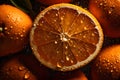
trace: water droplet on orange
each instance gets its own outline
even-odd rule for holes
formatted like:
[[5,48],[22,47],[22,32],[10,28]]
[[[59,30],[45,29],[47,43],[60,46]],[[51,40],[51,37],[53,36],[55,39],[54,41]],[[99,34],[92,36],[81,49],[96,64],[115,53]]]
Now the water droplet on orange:
[[20,36],[22,37],[25,36],[21,34]]
[[57,67],[60,68],[62,67],[59,63],[58,61],[57,63]]
[[69,57],[67,56],[66,55],[66,60],[69,61]]
[[29,72],[26,72],[24,76],[24,79],[29,79],[30,75]]
[[20,71],[22,71],[26,68],[23,66],[19,66],[18,69]]
[[56,44],[59,42],[55,41],[55,45]]
[[14,26],[10,26],[10,29],[14,28],[12,27]]
[[3,29],[0,25],[0,32],[4,31],[3,30]]

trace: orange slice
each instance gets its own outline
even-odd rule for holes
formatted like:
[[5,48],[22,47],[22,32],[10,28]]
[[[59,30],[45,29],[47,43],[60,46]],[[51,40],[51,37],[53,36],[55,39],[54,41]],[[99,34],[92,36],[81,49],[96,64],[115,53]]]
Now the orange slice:
[[34,54],[39,61],[48,67],[55,70],[64,71],[70,71],[81,67],[87,64],[96,57],[102,46],[103,40],[103,33],[101,28],[98,22],[94,17],[93,15],[92,15],[86,10],[78,6],[72,4],[64,3],[60,3],[62,4],[57,4],[50,6],[41,12],[40,13],[35,20],[34,23],[33,27],[30,33],[30,43]]

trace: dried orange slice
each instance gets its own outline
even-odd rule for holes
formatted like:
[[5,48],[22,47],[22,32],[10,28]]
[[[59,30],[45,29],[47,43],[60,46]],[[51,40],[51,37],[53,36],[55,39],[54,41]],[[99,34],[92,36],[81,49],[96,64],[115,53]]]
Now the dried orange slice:
[[57,4],[50,6],[41,12],[40,13],[35,20],[34,23],[33,27],[30,33],[30,42],[33,52],[39,61],[48,67],[55,70],[64,71],[70,71],[81,67],[87,64],[93,59],[94,59],[100,50],[102,46],[103,40],[103,33],[101,28],[98,22],[94,17],[92,14],[91,14],[86,10],[78,6],[72,4],[64,3],[60,3],[62,4]]

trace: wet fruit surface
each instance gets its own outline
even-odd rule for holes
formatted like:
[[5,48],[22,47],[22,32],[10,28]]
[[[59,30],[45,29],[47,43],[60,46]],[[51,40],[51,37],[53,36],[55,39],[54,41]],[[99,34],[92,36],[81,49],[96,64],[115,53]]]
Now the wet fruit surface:
[[50,74],[49,69],[48,69],[39,63],[36,59],[32,54],[21,53],[19,54],[14,56],[7,59],[5,59],[1,61],[0,62],[1,63],[0,66],[0,80],[38,80],[43,79],[41,80],[46,80],[50,79]]
[[30,29],[32,26],[32,21],[30,17],[25,13],[17,8],[11,5],[7,5],[3,4],[5,5],[0,5],[0,13],[1,11],[0,16],[0,56],[4,56],[15,53],[22,50],[29,42],[28,39]]
[[90,12],[96,17],[101,24],[105,35],[109,37],[114,37],[112,38],[120,37],[120,32],[119,34],[120,30],[120,21],[119,23],[120,19],[120,1],[118,0],[90,0],[89,7]]
[[59,5],[54,5],[46,9],[40,13],[36,19],[35,18],[34,26],[31,31],[30,37],[31,41],[30,40],[33,51],[39,61],[53,69],[64,71],[69,70],[71,70],[75,68],[80,67],[88,63],[96,56],[100,49],[102,44],[103,38],[103,36],[101,28],[96,19],[88,12],[80,7],[69,4],[57,4]]
[[[39,65],[39,62],[35,59],[33,54],[31,53],[29,54],[32,56],[29,56],[23,53],[23,57],[22,55],[19,63],[18,59],[13,59],[17,56],[16,55],[18,56],[18,54],[16,54],[5,56],[0,57],[0,70],[1,68],[0,73],[0,80],[10,80],[12,76],[13,77],[12,80],[20,80],[19,79],[24,80],[23,79],[28,80],[26,79],[31,80],[29,79],[33,78],[32,80],[36,79],[39,80],[54,80],[52,79],[59,80],[73,79],[80,78],[81,80],[82,76],[78,74],[80,73],[69,71],[68,73],[66,72],[57,72],[53,70],[51,70],[51,68],[49,73],[49,69],[43,66]],[[26,11],[27,9],[28,11],[28,7],[26,9],[25,6],[27,6],[29,5],[26,5],[25,1],[31,1],[32,7],[29,7],[34,11],[36,15],[48,6],[48,4],[44,4],[40,2],[40,3],[35,0],[0,0],[0,4],[7,4],[14,5],[9,1],[14,1],[18,3],[23,4],[22,7],[23,9],[24,7]],[[78,72],[79,70],[85,73],[85,74],[88,79],[89,80],[104,80],[98,77],[101,77],[97,75],[97,72],[100,72],[100,69],[94,68],[92,69],[94,69],[92,73],[94,78],[91,79],[91,64],[92,63],[88,64],[87,65],[80,68],[79,67]],[[119,8],[119,4],[118,0],[113,1],[111,0],[104,0],[104,3],[107,7],[107,8],[103,11],[108,15],[109,13],[109,16],[114,14],[115,14],[114,17],[115,18],[116,18],[115,15],[117,14],[116,11],[118,12],[119,14],[119,9],[115,9],[115,6],[108,7],[109,6],[106,2],[109,1],[107,2],[111,1],[110,3],[110,5],[116,3],[116,1],[118,6]],[[114,67],[114,68],[111,67],[115,65],[112,65],[110,61],[104,59],[103,62],[104,63],[107,62],[109,63],[103,66],[109,65],[108,66],[108,67],[100,68],[106,70],[109,68],[112,68],[111,71],[108,71],[102,74],[102,72],[99,74],[104,75],[109,73],[110,74],[106,76],[109,77],[108,76],[110,77],[114,75],[114,79],[116,75],[116,79],[114,80],[119,80],[118,75],[118,73],[114,73],[119,71]],[[102,47],[106,47],[115,44],[120,44],[120,38],[114,38],[106,37],[106,34],[105,37],[104,42]],[[87,0],[72,0],[72,2],[69,2],[76,5],[81,6],[88,10],[88,3],[91,1]],[[59,34],[57,38],[59,38],[60,42],[62,40],[65,42],[70,41],[68,40],[72,37],[65,33],[66,34]],[[0,24],[0,36],[4,34],[1,34],[1,32],[3,33],[5,29],[5,24],[1,23]],[[117,36],[119,35],[119,31],[115,30],[114,32],[110,31],[110,34],[112,34],[112,36]],[[25,47],[25,53],[30,51],[31,52],[31,49],[28,44],[27,46],[23,46]],[[97,0],[97,2],[97,3],[94,4],[99,4],[99,7],[101,7],[103,6],[102,2],[100,4],[99,1],[101,1],[103,0]],[[97,15],[100,15],[102,13],[96,9],[95,11]],[[108,18],[106,20],[106,17],[102,15],[101,18],[103,18],[102,20],[106,22],[106,21]],[[110,16],[108,20],[119,22],[119,18],[118,20],[113,19],[113,20],[110,19]],[[58,44],[58,41],[55,40],[53,43],[56,44]],[[32,15],[30,12],[30,15],[33,19],[34,21],[35,17],[31,16]],[[66,61],[71,59],[65,57]],[[98,67],[102,64],[102,63],[100,64],[95,66]],[[56,66],[62,67],[59,64]],[[21,8],[20,6],[15,6],[17,7]],[[4,72],[1,73],[1,71],[6,71]],[[41,38],[44,37],[43,34]],[[10,66],[6,68],[5,66]],[[106,10],[109,9],[110,9],[110,11]],[[114,25],[117,25],[116,22]],[[113,33],[117,33],[118,34],[113,34]],[[109,24],[109,25],[113,25],[113,24]],[[81,48],[85,50],[87,49]],[[13,66],[16,65],[17,67]],[[1,77],[2,77],[4,78],[1,79]],[[110,79],[108,78],[109,79],[104,79],[106,80]],[[18,4],[17,4],[15,5],[20,5]],[[64,30],[67,31],[67,30],[68,29]],[[24,75],[22,74],[23,72],[24,74]],[[17,75],[17,77],[14,76]],[[47,49],[46,51],[48,52]],[[16,78],[20,77],[17,79]],[[113,80],[112,77],[111,79]],[[113,10],[117,10],[115,11]],[[49,17],[51,17],[50,15]],[[7,30],[9,30],[8,28]],[[51,28],[50,30],[52,30]],[[6,44],[8,44],[7,42]],[[108,25],[107,23],[106,24]],[[49,47],[48,48],[49,50]],[[10,58],[12,59],[9,59]],[[6,76],[3,76],[4,75]],[[22,76],[22,79],[21,78]]]
[[107,80],[105,79],[112,80],[119,80],[120,78],[120,54],[119,56],[120,52],[120,45],[112,45],[114,46],[105,47],[107,48],[103,49],[95,60],[94,62],[93,60],[92,71],[91,69],[92,75],[92,79],[95,80]]

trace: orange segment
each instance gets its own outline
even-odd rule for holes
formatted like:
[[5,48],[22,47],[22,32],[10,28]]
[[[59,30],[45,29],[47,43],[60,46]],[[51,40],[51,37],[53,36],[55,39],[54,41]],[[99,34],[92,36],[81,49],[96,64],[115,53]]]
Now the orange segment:
[[101,28],[97,20],[86,10],[78,6],[77,6],[70,4],[64,3],[59,4],[53,5],[47,8],[40,13],[35,20],[34,25],[31,31],[30,35],[30,39],[31,45],[33,52],[39,61],[48,67],[53,69],[55,70],[66,71],[70,71],[78,68],[83,66],[87,64],[96,57],[102,46],[103,40],[103,33]]

